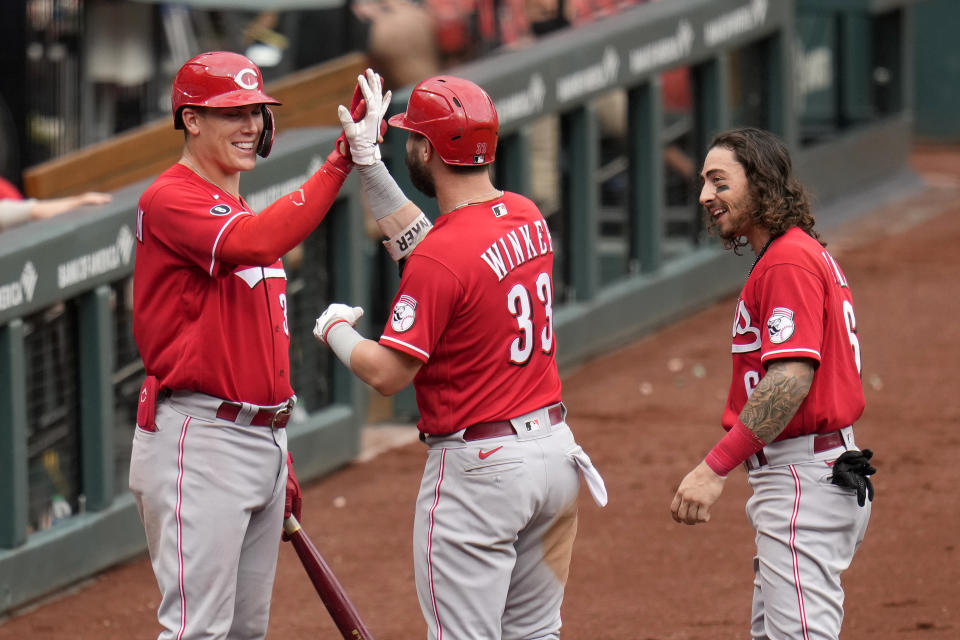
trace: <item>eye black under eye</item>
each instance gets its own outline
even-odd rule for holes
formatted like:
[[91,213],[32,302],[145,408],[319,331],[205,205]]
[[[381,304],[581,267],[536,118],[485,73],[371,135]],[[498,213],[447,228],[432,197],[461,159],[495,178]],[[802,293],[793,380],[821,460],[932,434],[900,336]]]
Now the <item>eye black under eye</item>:
[[730,189],[728,185],[718,185],[716,188],[716,192],[722,192]]

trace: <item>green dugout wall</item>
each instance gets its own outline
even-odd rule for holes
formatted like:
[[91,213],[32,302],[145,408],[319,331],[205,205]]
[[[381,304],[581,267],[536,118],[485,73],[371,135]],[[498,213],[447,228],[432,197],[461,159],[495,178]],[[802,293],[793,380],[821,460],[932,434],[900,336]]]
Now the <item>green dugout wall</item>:
[[[492,94],[501,117],[501,139],[495,171],[499,186],[535,196],[547,216],[556,249],[556,326],[561,366],[571,366],[738,290],[750,261],[721,250],[703,231],[696,205],[696,168],[712,134],[729,126],[749,124],[777,131],[791,147],[800,176],[818,195],[821,227],[841,218],[831,203],[866,197],[880,184],[911,185],[908,158],[912,112],[911,2],[907,0],[676,0],[639,6],[605,20],[545,38],[525,50],[509,52],[451,71],[480,83]],[[145,550],[143,535],[126,483],[137,393],[143,374],[130,329],[131,280],[136,248],[136,203],[147,182],[116,191],[110,205],[0,234],[0,614]],[[312,339],[313,320],[331,300],[358,303],[369,309],[360,330],[376,336],[397,282],[396,272],[377,242],[367,236],[355,178],[350,178],[326,221],[285,260],[290,304],[292,378],[301,402],[288,427],[300,477],[306,481],[348,463],[359,450],[359,428],[366,422],[369,392]],[[326,156],[338,132],[323,128],[282,133],[272,155],[241,181],[244,194],[255,211],[299,186]],[[437,210],[413,190],[402,167],[404,135],[391,129],[383,152],[402,186],[432,217]],[[415,411],[408,393],[394,405],[398,416],[409,418]],[[410,89],[397,94],[391,111],[402,111]]]
[[922,139],[937,142],[960,142],[960,91],[956,88],[960,82],[960,42],[957,38],[957,27],[960,23],[960,4],[954,0],[928,0],[915,7],[912,36],[917,44],[914,65],[916,79],[914,87],[916,121],[915,132]]

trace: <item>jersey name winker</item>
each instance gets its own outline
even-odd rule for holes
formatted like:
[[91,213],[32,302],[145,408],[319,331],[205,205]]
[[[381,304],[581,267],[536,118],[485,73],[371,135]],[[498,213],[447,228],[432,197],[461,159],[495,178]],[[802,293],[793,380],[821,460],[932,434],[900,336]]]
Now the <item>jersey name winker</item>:
[[480,256],[497,277],[498,281],[502,281],[514,269],[530,260],[553,252],[552,239],[544,221],[537,220],[532,223],[522,224],[501,236],[484,251]]

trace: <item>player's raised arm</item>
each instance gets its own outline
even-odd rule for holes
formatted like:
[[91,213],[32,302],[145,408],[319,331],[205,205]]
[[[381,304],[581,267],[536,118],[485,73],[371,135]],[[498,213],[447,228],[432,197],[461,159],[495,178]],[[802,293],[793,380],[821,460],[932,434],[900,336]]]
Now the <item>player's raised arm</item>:
[[371,69],[367,69],[364,75],[358,77],[358,87],[366,108],[361,118],[356,117],[356,111],[341,105],[338,112],[353,162],[357,168],[368,209],[376,221],[381,231],[387,238],[384,244],[393,259],[398,262],[407,256],[431,228],[432,224],[423,212],[404,195],[382,161],[379,146],[384,128],[383,119],[390,102],[391,92],[383,93],[381,77]]
[[339,191],[352,167],[349,159],[335,146],[321,167],[297,189],[280,198],[256,215],[242,217],[229,229],[224,241],[221,257],[226,263],[268,266],[302,242],[324,219],[338,195]]

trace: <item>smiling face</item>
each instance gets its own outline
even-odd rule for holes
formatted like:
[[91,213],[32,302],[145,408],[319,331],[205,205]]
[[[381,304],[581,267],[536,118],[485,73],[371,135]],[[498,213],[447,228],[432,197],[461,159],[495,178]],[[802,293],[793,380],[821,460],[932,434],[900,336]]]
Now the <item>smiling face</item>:
[[184,122],[193,139],[190,149],[192,154],[201,165],[201,169],[212,179],[222,176],[230,176],[240,172],[252,170],[256,163],[256,149],[263,127],[262,104],[252,104],[233,107],[209,107],[203,108],[189,107],[184,110]]
[[749,236],[753,225],[752,216],[756,206],[750,192],[749,185],[744,168],[736,159],[733,150],[723,147],[713,147],[707,154],[701,174],[703,184],[698,202],[704,207],[709,226],[716,229],[721,238],[728,241],[734,241],[741,236]]

